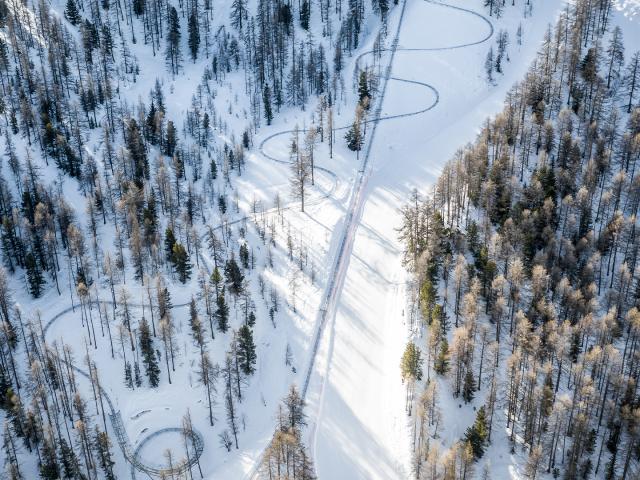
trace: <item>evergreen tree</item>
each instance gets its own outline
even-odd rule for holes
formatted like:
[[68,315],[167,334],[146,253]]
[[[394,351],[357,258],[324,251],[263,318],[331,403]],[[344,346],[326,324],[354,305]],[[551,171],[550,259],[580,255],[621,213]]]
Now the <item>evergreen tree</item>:
[[309,0],[303,0],[300,6],[299,16],[300,18],[300,26],[305,30],[309,29],[311,9],[311,5]]
[[483,456],[488,440],[489,433],[487,419],[484,406],[481,406],[478,411],[473,425],[466,430],[465,437],[465,442],[468,442],[471,446],[475,460]]
[[80,22],[81,18],[77,5],[75,0],[67,0],[65,10],[65,16],[70,23],[75,26]]
[[230,292],[234,295],[238,295],[242,292],[243,288],[244,275],[242,273],[233,255],[232,255],[230,259],[226,262],[225,267],[225,272],[226,282],[228,286]]
[[125,369],[125,384],[128,388],[133,389],[134,387],[132,370],[130,362],[126,361],[124,369]]
[[78,459],[74,450],[69,445],[65,439],[61,437],[60,442],[60,461],[62,468],[62,476],[66,479],[73,479],[80,478],[81,476]]
[[217,165],[215,159],[212,158],[210,162],[210,172],[212,180],[216,180],[217,178]]
[[129,119],[126,132],[126,144],[129,157],[133,166],[133,169],[131,178],[139,189],[143,189],[145,180],[149,180],[149,165],[144,140],[137,123],[135,119]]
[[467,368],[467,370],[464,378],[462,395],[465,402],[468,403],[473,400],[476,388],[475,380],[472,372],[471,368]]
[[175,151],[177,144],[177,132],[173,121],[169,120],[167,123],[165,143],[164,144],[164,151],[167,156],[172,157],[174,156]]
[[444,375],[448,371],[449,361],[449,349],[447,341],[445,337],[440,343],[440,349],[438,355],[435,360],[434,365],[434,369],[436,373],[440,375]]
[[40,451],[40,458],[39,469],[40,475],[43,480],[58,480],[60,476],[60,470],[58,462],[54,443],[49,439],[44,441]]
[[142,317],[139,327],[139,341],[142,358],[145,368],[145,372],[148,378],[150,386],[154,388],[158,386],[159,382],[160,368],[159,368],[148,323],[145,317]]
[[233,0],[231,7],[231,23],[233,27],[242,32],[243,26],[243,22],[245,22],[248,16],[248,13],[246,5],[246,0]]
[[225,288],[223,287],[217,297],[216,302],[216,309],[215,316],[218,326],[218,330],[224,334],[228,329],[228,322],[229,308],[226,302],[225,297]]
[[134,382],[136,387],[138,387],[138,388],[142,386],[142,380],[140,368],[139,363],[135,360],[133,369],[134,371]]
[[200,36],[197,16],[195,10],[189,15],[188,26],[188,42],[191,55],[194,62],[197,59],[200,42]]
[[403,380],[409,378],[418,381],[422,379],[422,361],[420,349],[411,340],[406,347],[401,362],[401,371]]
[[389,4],[388,0],[372,0],[372,7],[375,13],[379,15],[383,21],[386,21],[387,15],[389,8]]
[[166,50],[166,56],[167,64],[172,74],[175,75],[179,72],[181,61],[180,39],[181,35],[180,30],[180,23],[178,13],[175,7],[171,6],[169,10],[167,25],[168,27]]
[[363,107],[359,107],[356,112],[356,118],[347,132],[345,136],[345,139],[347,143],[347,147],[352,151],[360,152],[364,143],[364,136],[361,128],[362,108]]
[[359,98],[359,102],[362,106],[364,108],[368,110],[370,106],[370,100],[371,96],[369,88],[368,76],[366,70],[362,70],[359,75],[358,92]]
[[263,92],[263,97],[264,115],[267,125],[271,125],[273,118],[273,114],[271,104],[271,94],[268,86],[265,86]]
[[169,226],[165,232],[164,246],[165,250],[166,258],[169,261],[173,261],[173,248],[176,243],[176,239],[174,235],[173,231]]
[[190,279],[191,275],[191,265],[188,253],[187,252],[183,245],[179,243],[175,243],[173,250],[173,256],[172,258],[175,270],[178,275],[180,282],[184,284]]
[[490,84],[494,83],[493,73],[494,65],[494,56],[493,47],[491,47],[487,55],[485,62],[485,70],[487,82]]
[[101,432],[96,426],[95,433],[95,443],[98,460],[100,466],[103,471],[106,480],[115,480],[116,478],[113,468],[115,463],[111,449],[112,444],[108,435],[106,432]]
[[42,293],[42,286],[46,283],[43,277],[40,267],[39,267],[33,254],[30,251],[25,258],[25,265],[28,282],[29,286],[29,290],[31,294],[34,298],[39,298]]
[[221,214],[221,215],[225,215],[227,208],[226,199],[224,195],[219,195],[218,200],[218,207]]
[[135,15],[139,17],[140,16],[144,13],[145,7],[145,0],[133,0],[133,11]]
[[239,251],[239,258],[243,267],[243,268],[248,269],[249,267],[249,251],[246,243],[244,243],[240,246]]
[[256,348],[253,339],[253,331],[246,325],[242,325],[238,332],[238,340],[236,353],[242,372],[246,375],[250,375],[254,373],[257,356],[256,355]]

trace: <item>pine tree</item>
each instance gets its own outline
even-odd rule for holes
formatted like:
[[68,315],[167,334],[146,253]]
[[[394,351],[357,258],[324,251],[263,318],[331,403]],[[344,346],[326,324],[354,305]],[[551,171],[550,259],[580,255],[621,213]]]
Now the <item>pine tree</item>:
[[265,85],[263,92],[263,97],[264,115],[267,125],[271,125],[273,118],[273,114],[271,104],[271,95],[269,87]]
[[487,55],[485,62],[485,69],[487,82],[492,85],[494,81],[493,77],[494,61],[494,56],[493,47],[491,47]]
[[628,99],[627,104],[627,113],[631,113],[637,95],[640,90],[640,51],[636,51],[632,56],[627,68],[627,72],[625,79],[626,94]]
[[440,375],[444,375],[448,371],[449,363],[449,349],[447,340],[443,339],[440,344],[440,349],[438,355],[435,360],[434,365],[434,369],[436,373]]
[[228,329],[228,322],[229,308],[226,302],[225,297],[225,288],[223,287],[217,297],[216,302],[216,309],[215,316],[218,326],[218,330],[224,334]]
[[471,446],[475,460],[483,456],[488,440],[488,425],[484,405],[477,412],[474,424],[468,428],[465,434],[465,442],[468,442]]
[[240,246],[239,251],[239,258],[243,267],[243,268],[248,269],[249,267],[249,251],[246,243],[244,243]]
[[225,272],[226,282],[230,292],[234,295],[238,295],[242,292],[243,288],[244,275],[242,273],[233,255],[233,253],[231,257],[226,263],[225,266]]
[[40,452],[41,459],[39,466],[40,475],[43,480],[58,480],[59,478],[60,470],[57,458],[55,446],[51,439],[46,439],[43,443]]
[[133,376],[131,365],[128,361],[126,362],[125,363],[125,384],[127,388],[134,389]]
[[388,0],[372,0],[372,7],[375,13],[379,15],[383,21],[386,21],[387,16],[389,8],[389,4]]
[[136,387],[140,388],[142,385],[142,378],[139,363],[135,360],[133,369],[134,371],[134,382]]
[[248,16],[248,13],[246,5],[246,0],[233,0],[231,7],[231,23],[233,27],[242,32],[243,26],[243,22],[245,22]]
[[189,256],[186,250],[183,245],[179,243],[175,243],[173,249],[173,256],[172,258],[175,270],[178,275],[180,282],[184,284],[190,279],[191,275],[191,269],[192,267],[190,261]]
[[126,143],[128,154],[133,165],[133,169],[131,177],[138,189],[143,189],[145,181],[149,179],[149,165],[144,140],[137,123],[135,119],[129,119],[127,123],[126,137]]
[[410,378],[416,381],[422,380],[422,361],[420,349],[411,340],[406,347],[401,362],[401,371],[403,380]]
[[97,425],[95,428],[95,443],[99,465],[103,471],[106,480],[115,480],[116,478],[113,469],[115,462],[111,450],[111,442],[107,433],[99,431]]
[[174,235],[173,231],[169,226],[165,231],[164,245],[166,258],[168,261],[172,261],[173,255],[173,248],[176,243],[176,239]]
[[370,100],[371,96],[369,88],[368,76],[366,70],[361,70],[359,77],[358,92],[359,98],[359,102],[364,109],[368,110],[370,106]]
[[246,325],[242,325],[238,332],[238,341],[236,354],[237,354],[241,370],[246,375],[252,375],[255,370],[255,364],[257,359],[256,352],[256,348],[253,339],[253,331]]
[[188,26],[188,42],[191,55],[194,62],[197,58],[199,49],[200,41],[200,36],[197,16],[195,10],[189,15]]
[[467,370],[464,378],[462,395],[465,402],[468,403],[472,401],[475,393],[476,387],[474,376],[471,368],[467,368]]
[[65,439],[61,437],[60,442],[60,461],[62,469],[63,478],[70,479],[80,478],[81,474],[78,459],[74,450],[69,445]]
[[309,0],[303,0],[300,6],[299,16],[300,18],[300,26],[305,30],[309,29],[311,10],[311,5]]
[[177,11],[173,5],[169,9],[168,21],[167,22],[168,27],[166,51],[166,56],[167,64],[172,74],[175,75],[179,72],[181,60],[181,56],[180,39],[181,35],[180,30],[180,23]]
[[164,144],[164,151],[167,156],[173,157],[177,146],[177,134],[175,126],[173,121],[169,120],[167,123],[166,136]]
[[154,388],[158,386],[159,382],[160,369],[157,360],[150,331],[149,325],[145,317],[142,317],[139,327],[139,341],[142,358],[145,368],[145,372],[148,378],[150,386]]
[[76,4],[75,0],[67,0],[65,10],[65,16],[70,23],[75,26],[80,22],[81,18],[78,8]]
[[363,136],[361,130],[360,122],[356,119],[351,126],[347,132],[345,136],[347,143],[347,147],[352,151],[360,152],[364,142]]
[[43,277],[40,267],[39,267],[33,254],[30,251],[26,256],[25,261],[25,265],[28,282],[29,286],[29,290],[31,294],[34,298],[39,298],[42,293],[42,286],[46,283]]

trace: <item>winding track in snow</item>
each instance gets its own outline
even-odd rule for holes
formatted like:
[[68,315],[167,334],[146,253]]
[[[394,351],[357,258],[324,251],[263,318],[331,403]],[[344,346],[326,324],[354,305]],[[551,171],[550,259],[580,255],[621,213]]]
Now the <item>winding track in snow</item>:
[[[368,139],[358,175],[352,188],[351,197],[345,219],[339,246],[336,253],[321,305],[301,395],[306,398],[320,343],[328,319],[336,317],[336,309],[345,280],[349,257],[352,253],[356,230],[360,223],[365,200],[364,192],[367,178],[371,172],[368,168],[370,155],[376,132],[378,122],[415,116],[428,112],[438,105],[440,98],[438,90],[432,85],[421,81],[398,78],[391,75],[394,60],[396,53],[419,53],[458,50],[487,42],[494,35],[494,26],[488,18],[476,11],[434,0],[424,0],[428,3],[467,13],[483,20],[488,27],[488,33],[482,38],[476,41],[449,46],[416,48],[408,48],[398,47],[399,39],[407,1],[404,0],[394,39],[390,48],[379,50],[391,53],[385,72],[383,84],[373,116],[364,123],[372,123],[373,127]],[[381,111],[385,97],[387,85],[389,80],[422,86],[432,91],[435,97],[434,102],[425,108],[405,113],[381,116]],[[321,377],[319,405],[312,432],[310,450],[315,453],[317,431],[316,427],[323,414],[325,383],[332,356],[333,342],[333,329],[329,341],[329,349],[325,375]],[[284,130],[266,137],[261,143],[259,149],[263,156],[280,163],[289,163],[285,160],[278,159],[265,152],[265,144],[278,137],[291,134],[294,130]],[[361,59],[376,53],[372,50],[361,53],[355,60],[354,78],[359,74]],[[255,479],[258,475],[263,451],[247,478]],[[351,125],[335,128],[336,131],[349,129]],[[336,179],[338,177],[332,172],[328,172]]]
[[[173,479],[173,475],[181,475],[196,465],[203,451],[204,441],[202,435],[194,429],[192,433],[192,440],[193,452],[181,461],[169,468],[160,467],[143,462],[139,455],[141,449],[148,441],[157,436],[167,432],[182,431],[182,429],[175,427],[165,428],[155,431],[143,438],[135,450],[132,449],[120,412],[115,406],[109,395],[100,384],[99,389],[100,393],[107,403],[109,408],[108,415],[124,457],[130,463],[132,480],[136,479],[136,470],[151,475],[158,475],[164,478],[168,475]],[[42,337],[46,339],[47,332],[54,323],[70,313],[74,313],[76,308],[81,307],[71,306],[59,312],[47,321],[42,330]],[[62,362],[86,379],[90,380],[90,374],[76,365],[70,363],[64,358],[58,357]],[[90,309],[96,304],[119,306],[115,302],[108,300],[99,300],[90,302]],[[171,305],[171,309],[187,307],[190,303],[182,303]],[[143,308],[147,305],[133,303],[128,305],[133,308]],[[58,354],[53,350],[54,355]]]
[[[410,48],[398,47],[399,38],[407,1],[404,0],[394,39],[391,48],[377,50],[391,53],[385,72],[382,89],[378,97],[373,115],[362,123],[374,125],[368,137],[358,174],[351,191],[349,206],[346,214],[339,246],[335,256],[320,310],[301,394],[306,398],[311,377],[314,370],[319,345],[328,319],[335,317],[336,309],[346,274],[347,258],[351,257],[356,230],[359,225],[365,200],[364,189],[369,173],[369,160],[378,122],[415,116],[428,112],[438,105],[440,98],[438,90],[432,85],[421,81],[398,78],[390,76],[396,52],[430,52],[454,50],[477,45],[485,42],[493,36],[494,30],[493,24],[483,15],[472,10],[448,4],[435,0],[423,0],[428,3],[445,7],[464,12],[479,17],[489,26],[489,33],[482,39],[474,42],[444,47]],[[420,109],[402,114],[380,115],[389,80],[421,86],[431,91],[435,98],[431,104]],[[123,454],[132,467],[132,478],[135,478],[135,469],[148,473],[158,474],[157,467],[144,464],[138,456],[139,448],[133,451],[124,429],[120,413],[116,408],[108,394],[101,388],[99,388],[111,411],[109,416],[118,437],[118,442]],[[195,465],[202,452],[202,436],[194,430],[194,442],[196,446],[194,456],[174,467],[173,472],[178,474]],[[290,162],[268,154],[265,150],[266,144],[279,137],[292,134],[295,130],[282,130],[265,137],[259,145],[259,152],[266,158],[277,163],[286,164]],[[318,198],[311,201],[307,205],[317,204],[333,196],[339,183],[339,178],[332,170],[316,165],[315,169],[324,173],[332,178],[332,186]],[[43,336],[55,322],[75,310],[72,306],[57,313],[43,327]],[[321,419],[326,375],[321,378],[321,389],[318,413],[315,420],[315,425]],[[354,76],[360,72],[360,60],[376,52],[370,50],[360,54],[355,61]],[[246,478],[255,479],[259,472],[263,451]],[[167,431],[173,431],[175,428],[165,428],[152,433],[143,439],[142,444],[152,437]],[[71,368],[82,376],[88,379],[90,375],[78,366],[69,364]],[[334,128],[334,131],[344,131],[352,126],[348,125]],[[234,224],[247,220],[246,216],[228,223]],[[312,436],[312,450],[315,446],[317,429]],[[113,305],[112,301],[98,299],[99,303]],[[186,307],[188,303],[172,305],[172,308]],[[331,357],[330,350],[326,367],[328,369]],[[134,307],[143,307],[143,305],[130,304]]]

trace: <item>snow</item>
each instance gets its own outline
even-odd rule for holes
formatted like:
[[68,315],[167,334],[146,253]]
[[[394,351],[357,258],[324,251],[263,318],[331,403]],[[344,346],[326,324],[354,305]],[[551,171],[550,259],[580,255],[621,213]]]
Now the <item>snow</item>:
[[[255,335],[258,352],[258,370],[248,386],[240,408],[247,424],[240,434],[240,450],[227,454],[218,445],[217,434],[225,428],[222,396],[214,410],[219,422],[209,428],[203,391],[193,376],[196,355],[188,334],[188,308],[174,308],[181,353],[170,385],[163,364],[160,388],[129,391],[122,384],[122,356],[111,359],[107,338],[98,337],[99,349],[89,352],[98,365],[103,386],[120,410],[133,448],[152,433],[166,427],[176,427],[188,407],[197,430],[204,434],[203,472],[206,478],[239,478],[252,473],[272,433],[277,404],[291,383],[303,385],[306,365],[311,364],[313,339],[316,332],[322,333],[307,395],[309,420],[308,441],[320,479],[402,479],[410,476],[410,422],[404,411],[404,387],[400,381],[399,361],[410,332],[404,311],[408,311],[405,284],[409,278],[401,263],[402,247],[397,237],[398,211],[415,187],[425,192],[437,177],[443,165],[463,143],[472,140],[483,120],[500,109],[507,89],[524,75],[547,27],[565,3],[557,0],[536,1],[533,17],[522,21],[522,8],[507,8],[502,20],[491,19],[495,29],[506,28],[511,37],[510,60],[496,86],[488,87],[484,78],[484,58],[495,37],[477,45],[465,46],[485,39],[492,29],[481,16],[428,1],[407,0],[397,51],[382,108],[383,117],[423,111],[416,115],[379,122],[359,198],[353,191],[360,164],[346,148],[340,130],[332,159],[325,144],[318,146],[317,164],[329,171],[317,171],[317,185],[312,191],[304,215],[288,198],[289,166],[274,162],[258,151],[264,140],[264,154],[286,160],[291,136],[273,134],[310,124],[310,113],[291,109],[276,117],[273,125],[259,130],[243,176],[233,180],[239,192],[239,213],[233,217],[250,216],[254,199],[271,209],[276,192],[282,195],[287,208],[284,225],[272,209],[268,214],[278,224],[274,269],[264,269],[261,275],[280,292],[283,308],[276,318],[277,328],[272,328],[258,290],[257,273],[251,275],[252,296],[259,308]],[[132,47],[143,72],[155,72],[122,87],[130,104],[146,98],[158,74],[164,86],[168,113],[174,121],[185,114],[207,61],[185,62],[185,73],[173,80],[161,65],[162,53],[154,58],[141,42]],[[294,237],[302,239],[317,270],[316,284],[302,278],[296,314],[285,303],[289,281],[297,266],[288,260],[285,241],[288,222]],[[247,124],[246,99],[242,98],[242,73],[237,73],[223,86],[216,86],[216,103],[237,136]],[[76,310],[61,318],[46,335],[49,341],[62,338],[74,347],[76,365],[83,366],[85,333]],[[460,437],[475,415],[470,409],[460,410],[443,383],[441,394],[444,422],[443,439],[448,443]],[[518,478],[518,459],[510,456],[507,445],[497,440],[489,449],[494,478]],[[28,315],[40,310],[45,321],[54,313],[70,307],[64,290],[60,298],[53,288],[37,302],[17,294]],[[148,463],[163,464],[162,451],[170,445],[180,460],[182,443],[173,432],[165,434],[145,445],[139,453]],[[629,20],[624,31],[631,51],[640,46],[639,1],[617,0],[616,5]],[[332,301],[323,331],[318,312],[334,264],[340,287]],[[337,104],[336,126],[348,125],[352,120],[354,94]],[[72,180],[64,181],[64,197],[82,213],[85,200]],[[171,285],[173,304],[186,303],[197,287],[195,275],[189,286]],[[213,360],[221,363],[231,337],[217,334],[211,346]],[[252,227],[247,235],[263,270],[266,250]],[[481,0],[450,0],[451,5],[484,13]],[[391,11],[389,44],[396,31],[401,4]],[[368,41],[360,50],[370,49],[378,24],[372,19],[367,25]],[[106,251],[113,243],[113,232],[101,229],[101,245]],[[296,373],[283,364],[287,344],[291,346]],[[96,135],[87,142],[87,150],[98,154],[101,144]],[[138,303],[145,291],[129,283],[133,303]],[[515,45],[517,24],[523,21],[523,46]],[[119,451],[119,479],[130,475]],[[227,19],[228,2],[216,6],[216,15]],[[87,399],[92,399],[88,382],[78,379]],[[345,237],[344,261],[336,263],[336,256]],[[209,211],[208,223],[218,225],[219,217]],[[220,141],[228,140],[228,132],[216,132]],[[344,72],[351,72],[356,60],[354,55]],[[54,167],[42,172],[55,179]],[[134,308],[134,319],[141,317],[142,309]],[[381,59],[383,67],[390,59],[388,54]],[[110,298],[104,289],[100,298]]]
[[[553,20],[562,2],[546,2],[538,5],[533,18],[526,22],[523,47],[511,46],[512,61],[496,88],[485,86],[483,64],[489,43],[461,48],[427,52],[399,51],[393,64],[392,77],[430,83],[439,93],[439,103],[435,108],[419,116],[402,118],[380,123],[373,145],[364,193],[365,200],[336,313],[323,342],[309,397],[312,412],[317,412],[310,439],[319,478],[380,479],[407,478],[410,474],[410,421],[404,413],[404,387],[400,381],[399,361],[409,335],[406,315],[405,281],[409,280],[401,262],[402,246],[398,240],[399,210],[415,187],[424,192],[436,179],[443,165],[461,144],[472,139],[483,119],[500,110],[506,92],[514,82],[522,77],[535,53],[548,22]],[[473,14],[434,3],[409,1],[399,40],[399,48],[443,48],[477,42],[485,38],[490,29],[487,22]],[[384,115],[416,111],[433,103],[433,91],[396,81],[390,81],[383,107]],[[458,439],[473,419],[473,411],[462,415],[446,390],[442,393],[446,439]],[[499,463],[495,478],[516,478],[508,462]],[[514,18],[504,18],[495,25],[508,24],[511,38],[515,39]],[[480,2],[458,2],[451,4],[480,11]]]
[[627,61],[633,52],[640,50],[640,0],[614,0],[614,7],[617,12],[614,16],[614,23],[622,29],[626,51],[625,56]]
[[636,0],[614,0],[614,7],[623,14],[626,18],[630,20],[634,20],[636,16],[640,15],[640,1]]

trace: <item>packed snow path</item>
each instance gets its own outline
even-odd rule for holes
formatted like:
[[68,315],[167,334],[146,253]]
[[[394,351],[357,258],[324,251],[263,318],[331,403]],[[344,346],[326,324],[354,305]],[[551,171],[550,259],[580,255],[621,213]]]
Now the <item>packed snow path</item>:
[[[116,408],[108,393],[99,385],[99,392],[107,403],[109,410],[108,414],[111,424],[124,457],[131,464],[131,474],[132,480],[136,480],[136,470],[144,473],[149,476],[153,475],[162,478],[173,478],[191,470],[198,462],[204,448],[204,441],[202,435],[193,429],[191,435],[192,452],[187,451],[187,457],[177,462],[170,467],[162,467],[145,463],[140,456],[140,451],[144,445],[157,436],[169,432],[182,432],[181,428],[174,427],[164,428],[150,434],[141,440],[137,447],[133,450],[120,412]],[[64,309],[47,321],[43,328],[43,336],[45,340],[48,331],[53,324],[66,316],[75,312],[75,308],[81,308],[76,306]],[[59,360],[66,364],[72,369],[86,379],[90,381],[90,374],[76,365],[68,363],[63,357]],[[117,306],[115,302],[100,299],[98,303],[113,306]],[[170,306],[172,309],[189,306],[189,302]],[[143,307],[143,305],[129,304],[132,308]],[[91,302],[91,308],[97,302]]]
[[[323,351],[324,365],[315,368],[319,339],[315,342],[307,377],[319,378],[312,389],[316,396],[307,395],[308,380],[303,390],[311,405],[316,405],[316,418],[312,420],[311,447],[319,478],[380,479],[409,478],[409,431],[404,414],[404,393],[400,380],[398,364],[407,333],[402,319],[404,303],[404,273],[401,267],[401,249],[393,224],[399,207],[408,198],[407,185],[421,174],[416,169],[429,153],[418,148],[417,138],[423,138],[428,129],[414,131],[415,137],[403,134],[406,129],[387,127],[381,131],[377,127],[380,120],[401,120],[430,111],[440,103],[441,95],[436,86],[399,75],[391,76],[396,54],[419,52],[447,52],[481,45],[493,36],[493,26],[489,20],[476,12],[458,6],[427,0],[431,7],[416,16],[415,3],[403,3],[395,38],[390,49],[391,53],[362,165],[345,221],[344,231],[328,287],[319,324],[319,338],[328,319],[332,323]],[[403,24],[407,7],[414,8],[407,34],[407,39],[421,42],[429,33],[432,8],[456,12],[462,22],[471,21],[469,28],[454,22],[444,22],[471,33],[472,39],[465,33],[458,42],[455,34],[441,36],[437,40],[453,41],[444,45],[398,46],[404,38]],[[434,101],[428,108],[383,116],[380,111],[389,100],[387,89],[388,80],[428,87],[434,92]],[[417,162],[412,164],[396,152],[383,153],[383,148],[392,147],[395,140],[414,147],[413,156],[418,155]],[[416,76],[416,57],[406,72]],[[390,161],[394,172],[378,173]],[[446,74],[437,80],[447,80]],[[415,129],[417,121],[410,119]]]

